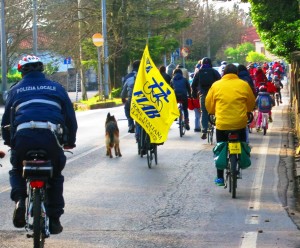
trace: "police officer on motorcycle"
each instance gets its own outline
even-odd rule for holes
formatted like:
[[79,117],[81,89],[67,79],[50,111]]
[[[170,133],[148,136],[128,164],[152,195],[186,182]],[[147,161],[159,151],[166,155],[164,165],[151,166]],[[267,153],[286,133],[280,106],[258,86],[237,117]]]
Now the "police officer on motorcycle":
[[[62,232],[63,228],[60,222],[60,217],[64,211],[63,185],[64,179],[62,172],[66,163],[66,157],[63,149],[71,149],[75,147],[77,127],[77,122],[74,109],[71,100],[62,85],[46,78],[43,72],[43,64],[38,56],[27,55],[20,60],[18,64],[18,70],[22,75],[22,80],[10,88],[5,106],[5,111],[2,120],[2,135],[4,140],[4,144],[11,147],[11,159],[12,168],[9,172],[11,188],[11,198],[16,204],[13,216],[13,223],[15,227],[20,228],[25,227],[25,200],[27,196],[26,182],[22,175],[22,162],[25,158],[26,153],[30,150],[35,149],[42,149],[46,151],[53,166],[53,176],[49,181],[47,212],[49,217],[49,230],[51,234],[57,234]],[[5,127],[10,126],[10,131]],[[66,130],[68,130],[68,134],[66,137]],[[65,130],[63,134],[60,130]]]

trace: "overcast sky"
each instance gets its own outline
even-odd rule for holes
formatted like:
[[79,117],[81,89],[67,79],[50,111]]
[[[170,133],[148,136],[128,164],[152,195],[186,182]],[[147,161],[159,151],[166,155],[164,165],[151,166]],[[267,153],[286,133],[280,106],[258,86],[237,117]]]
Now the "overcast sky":
[[[217,7],[232,8],[234,4],[239,4],[239,7],[243,9],[245,12],[249,12],[249,10],[250,4],[248,3],[241,3],[241,1],[239,0],[223,1],[218,1],[208,0],[209,3],[212,4]],[[198,0],[199,2],[206,3],[206,0]]]

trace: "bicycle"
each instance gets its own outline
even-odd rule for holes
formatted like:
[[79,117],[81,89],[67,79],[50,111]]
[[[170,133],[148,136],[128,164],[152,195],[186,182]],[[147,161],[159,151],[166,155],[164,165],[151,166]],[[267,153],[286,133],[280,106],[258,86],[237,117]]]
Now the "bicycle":
[[260,118],[261,120],[261,124],[259,125],[257,125],[257,132],[261,131],[260,130],[260,126],[263,130],[263,134],[266,135],[268,127],[269,113],[267,113],[259,112],[258,115],[262,117],[257,117],[259,118],[258,119]]
[[183,108],[182,101],[178,101],[178,105],[179,113],[180,114],[178,118],[179,129],[180,137],[183,137],[184,133],[185,135],[186,130],[186,126],[185,121]]
[[26,208],[26,214],[25,218],[26,222],[25,228],[27,232],[32,231],[34,232],[31,234],[27,234],[27,238],[33,238],[34,248],[43,248],[45,243],[45,239],[50,237],[49,224],[49,219],[46,211],[47,195],[47,181],[52,177],[53,173],[53,167],[50,160],[48,160],[47,152],[43,150],[29,150],[26,155],[26,160],[23,161],[23,176],[26,180],[28,189],[28,194]]
[[256,127],[257,117],[258,119],[258,113],[257,109],[254,109],[252,113],[253,115],[253,120],[249,123],[248,124],[249,133],[252,133],[252,129]]
[[228,148],[227,159],[228,163],[227,164],[226,171],[225,184],[224,188],[227,188],[229,183],[229,193],[233,194],[232,195],[232,198],[236,198],[237,180],[238,174],[240,174],[240,170],[238,160],[238,155],[241,154],[241,144],[239,140],[239,137],[238,132],[234,131],[230,131],[229,133],[228,131],[228,140],[227,144]]
[[209,123],[208,121],[207,137],[208,143],[212,145],[213,143],[214,127],[215,119],[214,121],[215,117],[214,115],[209,114],[209,119],[208,117]]
[[263,133],[265,136],[268,128],[268,126],[269,114],[267,113],[262,113],[262,125]]
[[138,137],[138,154],[142,157],[145,155],[147,155],[147,160],[148,168],[151,169],[152,167],[152,162],[154,158],[155,162],[156,166],[158,162],[157,153],[157,144],[151,143],[150,142],[150,137],[145,130],[141,127],[140,126],[140,131]]
[[[237,180],[238,179],[242,179],[242,177],[240,165],[240,161],[239,161],[242,151],[242,145],[239,136],[239,131],[237,130],[229,130],[231,131],[227,131],[228,135],[227,148],[227,165],[225,169],[226,171],[225,185],[224,188],[228,188],[227,187],[229,183],[229,193],[231,193],[232,197],[232,198],[236,198]],[[248,114],[247,112],[248,118],[248,124],[252,122],[253,118],[253,113],[249,112]]]

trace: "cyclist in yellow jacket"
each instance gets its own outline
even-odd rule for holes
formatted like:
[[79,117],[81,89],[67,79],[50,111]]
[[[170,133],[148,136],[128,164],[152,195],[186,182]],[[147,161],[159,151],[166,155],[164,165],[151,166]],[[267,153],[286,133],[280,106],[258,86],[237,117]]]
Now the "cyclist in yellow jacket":
[[[242,141],[246,142],[246,128],[248,119],[247,112],[253,111],[255,104],[255,97],[248,83],[243,80],[239,79],[237,68],[234,64],[228,64],[225,68],[223,77],[211,86],[206,97],[205,103],[208,113],[216,115],[216,138],[217,142],[225,142],[229,139],[225,131],[232,130],[239,130],[239,136]],[[224,170],[217,170],[217,176],[215,183],[220,186],[224,185]]]

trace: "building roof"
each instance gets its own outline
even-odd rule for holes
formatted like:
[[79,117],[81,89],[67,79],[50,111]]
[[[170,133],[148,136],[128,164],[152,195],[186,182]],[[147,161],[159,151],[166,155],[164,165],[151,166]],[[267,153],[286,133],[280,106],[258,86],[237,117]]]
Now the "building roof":
[[242,37],[242,43],[249,42],[255,44],[255,40],[261,39],[260,38],[258,34],[257,35],[256,28],[253,26],[247,28],[245,33]]
[[[49,39],[49,37],[42,33],[38,33],[37,39],[38,44],[37,45],[38,49],[43,50],[49,48],[49,44],[51,43],[51,39]],[[33,48],[33,36],[29,36],[28,38],[24,38],[23,41],[22,39],[19,45],[20,49],[28,50]]]

